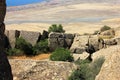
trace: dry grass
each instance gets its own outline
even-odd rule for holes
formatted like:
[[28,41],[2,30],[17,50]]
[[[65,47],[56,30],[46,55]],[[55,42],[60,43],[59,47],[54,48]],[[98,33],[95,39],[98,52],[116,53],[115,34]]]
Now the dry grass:
[[8,56],[9,59],[26,59],[39,60],[49,59],[50,53],[46,54],[42,54],[35,56]]

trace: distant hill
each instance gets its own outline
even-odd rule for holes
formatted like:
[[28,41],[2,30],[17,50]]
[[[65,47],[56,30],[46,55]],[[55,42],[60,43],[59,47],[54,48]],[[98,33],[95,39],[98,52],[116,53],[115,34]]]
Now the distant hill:
[[[42,0],[37,1],[39,0],[32,1],[34,0],[30,1],[28,3],[30,3],[32,4],[18,6],[14,7],[8,7],[8,11],[12,11],[21,10],[32,8],[41,7],[41,6],[44,7],[42,6],[46,7],[48,6],[51,7],[61,5],[68,5],[73,4],[86,3],[102,3],[115,4],[119,4],[120,2],[120,0],[43,0],[43,2],[41,2]],[[23,4],[27,3],[27,0],[26,2],[25,0],[25,2],[23,2]],[[34,3],[34,2],[38,2],[39,3]],[[18,4],[17,2],[16,5]],[[19,0],[18,2],[20,2]]]

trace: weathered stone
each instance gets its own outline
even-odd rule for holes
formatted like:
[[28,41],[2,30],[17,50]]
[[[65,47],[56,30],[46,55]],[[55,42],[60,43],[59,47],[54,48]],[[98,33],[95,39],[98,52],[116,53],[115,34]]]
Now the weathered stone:
[[15,46],[16,38],[18,38],[20,34],[20,31],[16,30],[9,30],[6,35],[8,37],[10,44],[11,48],[14,48]]
[[73,34],[64,34],[64,37],[68,39],[74,39],[75,35]]
[[116,45],[117,45],[117,40],[115,39],[107,39],[109,40],[105,40],[105,44],[109,46]]
[[91,35],[90,37],[88,36],[84,36],[76,35],[76,36],[70,49],[71,52],[74,53],[83,53],[84,52],[86,47],[87,47],[86,44],[88,44],[88,40],[89,40],[89,44],[92,44],[95,50],[96,51],[97,51],[103,48],[104,46],[104,44],[103,43],[98,41],[99,38],[97,36]]
[[120,45],[115,45],[117,46],[112,46],[108,48],[104,49],[102,49],[99,51],[93,54],[92,59],[93,57],[93,61],[101,57],[103,57],[105,60],[105,62],[104,62],[100,71],[95,80],[119,80],[120,78],[120,73],[119,75],[120,69],[120,64],[119,66],[120,62]]
[[115,39],[117,43],[117,45],[120,45],[120,38],[115,38]]
[[4,32],[5,30],[4,19],[6,11],[6,0],[0,0],[0,80],[13,80],[13,78],[10,65],[8,61],[7,56],[5,52],[5,46],[4,41],[5,37]]
[[99,36],[103,38],[111,38],[115,37],[115,30],[113,29],[111,29],[100,33],[100,35]]
[[36,44],[38,40],[41,35],[39,32],[35,32],[27,31],[20,31],[20,37],[24,38],[24,39],[33,45],[35,45]]
[[70,48],[73,42],[73,39],[67,39],[69,38],[65,39],[65,41],[66,43],[65,42],[66,47]]
[[51,61],[41,61],[37,60],[39,61],[31,60],[10,60],[10,62],[12,66],[14,78],[18,79],[19,80],[66,80],[68,79],[68,75],[69,77],[73,71],[74,70],[77,68],[75,64],[74,63],[64,62],[60,62],[56,61],[58,62],[53,61],[55,62]]
[[74,36],[71,34],[57,33],[54,32],[53,34],[53,32],[49,34],[49,41],[48,39],[49,43],[49,47],[51,51],[53,51],[57,48],[59,47],[70,48],[73,42]]
[[49,38],[64,38],[64,37],[63,33],[60,33],[52,32],[49,34]]

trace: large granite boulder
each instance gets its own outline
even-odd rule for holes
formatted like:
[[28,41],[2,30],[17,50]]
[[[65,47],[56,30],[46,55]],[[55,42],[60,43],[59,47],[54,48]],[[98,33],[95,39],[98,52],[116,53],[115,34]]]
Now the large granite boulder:
[[72,45],[70,49],[71,52],[74,53],[80,53],[81,54],[85,51],[86,45],[88,42],[89,39],[89,44],[92,44],[94,47],[96,51],[102,48],[102,43],[99,43],[98,41],[98,37],[93,35],[94,36],[89,36],[91,37],[84,35],[86,36],[76,35]]
[[73,42],[74,38],[74,34],[70,34],[60,33],[58,33],[53,32],[49,34],[49,47],[51,51],[53,51],[57,48],[59,47],[70,48]]
[[39,32],[35,32],[27,31],[20,31],[20,37],[24,38],[24,39],[33,45],[35,45],[38,41],[41,35]]
[[93,61],[101,57],[103,57],[105,60],[102,66],[100,71],[95,80],[119,80],[120,78],[120,73],[119,75],[120,71],[120,45],[115,45],[117,46],[112,46],[108,48],[104,49],[102,49],[99,51],[95,53],[94,53],[92,57]]
[[4,19],[6,11],[6,0],[0,0],[0,80],[13,80],[13,78],[10,65],[8,61],[7,56],[5,52],[5,48],[4,45],[5,47],[4,40],[5,37],[4,32],[5,30]]
[[13,59],[15,60],[10,60],[10,61],[13,71],[12,71],[14,76],[14,80],[66,80],[68,79],[68,75],[69,77],[73,71],[77,68],[75,64],[74,63],[64,62],[60,62],[56,61],[58,62],[52,61],[42,61],[36,60],[38,61],[34,60],[17,60]]

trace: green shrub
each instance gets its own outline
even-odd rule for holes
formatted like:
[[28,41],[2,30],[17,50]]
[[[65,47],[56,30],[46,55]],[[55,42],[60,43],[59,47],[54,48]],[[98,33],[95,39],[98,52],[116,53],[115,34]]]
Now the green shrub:
[[50,26],[48,30],[49,34],[51,32],[55,32],[64,33],[65,31],[64,29],[63,31],[63,26],[61,24],[57,25],[58,24],[54,24]]
[[33,55],[33,49],[31,48],[33,48],[31,44],[21,37],[16,39],[16,43],[15,47],[16,49],[20,49],[22,51],[27,55]]
[[108,30],[112,29],[111,28],[111,27],[104,25],[106,26],[104,26],[99,30],[102,32]]
[[72,62],[74,60],[72,55],[71,54],[69,50],[62,48],[58,48],[51,54],[50,59],[50,60],[55,61],[67,61]]
[[22,56],[23,54],[24,53],[20,50],[15,48],[11,49],[9,49],[6,53],[8,54],[6,55],[13,56]]
[[36,55],[40,54],[41,53],[47,53],[49,50],[48,44],[48,40],[46,39],[47,40],[42,40],[35,45],[33,49],[34,51],[32,52]]
[[79,66],[79,68],[72,73],[68,80],[95,80],[95,78],[98,74],[101,68],[103,63],[104,63],[104,58],[102,57],[98,59],[91,63],[88,62],[90,61],[85,60],[81,60],[77,61],[77,63]]

